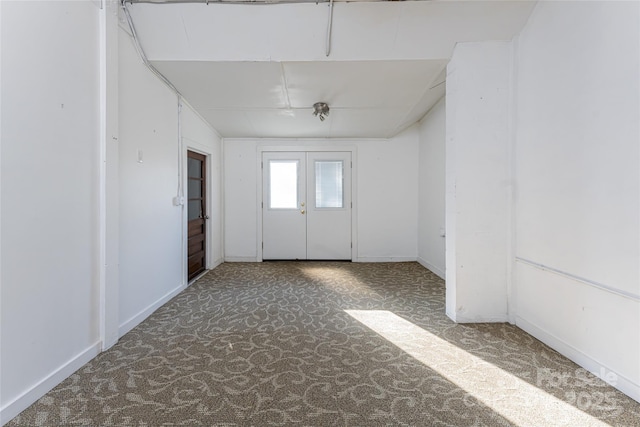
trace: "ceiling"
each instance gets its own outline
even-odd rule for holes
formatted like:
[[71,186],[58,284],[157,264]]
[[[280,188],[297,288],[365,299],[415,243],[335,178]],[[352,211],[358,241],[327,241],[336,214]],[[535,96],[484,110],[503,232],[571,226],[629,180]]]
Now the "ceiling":
[[[223,4],[134,4],[128,6],[141,44],[149,60],[181,93],[184,97],[223,137],[310,138],[390,138],[420,120],[445,94],[446,66],[457,43],[490,40],[510,40],[526,22],[535,2],[521,1],[455,1],[428,2],[427,1],[338,3],[334,6],[329,53],[327,57],[328,5],[324,4],[233,5]],[[314,102],[327,102],[332,110],[324,122],[312,115]]]
[[[279,62],[162,62],[154,64],[181,92],[193,107],[224,137],[391,137],[420,119],[444,94],[444,75],[445,61],[412,60],[402,61]],[[313,115],[312,105],[319,101],[329,103],[330,115],[323,122]]]

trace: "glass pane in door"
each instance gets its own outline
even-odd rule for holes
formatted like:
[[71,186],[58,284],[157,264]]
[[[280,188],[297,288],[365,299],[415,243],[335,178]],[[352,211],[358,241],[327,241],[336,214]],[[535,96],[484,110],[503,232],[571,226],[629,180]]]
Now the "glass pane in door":
[[319,160],[315,162],[315,192],[316,196],[315,205],[316,208],[344,208],[343,191],[343,161],[331,161]]
[[298,161],[276,160],[270,160],[269,165],[269,208],[274,209],[297,209],[298,205]]

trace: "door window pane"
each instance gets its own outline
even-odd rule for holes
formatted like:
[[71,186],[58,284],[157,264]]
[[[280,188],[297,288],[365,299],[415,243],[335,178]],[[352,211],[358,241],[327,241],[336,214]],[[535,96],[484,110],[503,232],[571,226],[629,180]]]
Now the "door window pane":
[[270,178],[270,189],[269,208],[278,209],[297,209],[298,205],[298,161],[275,160],[271,160],[269,164]]
[[202,216],[202,202],[201,198],[196,200],[189,200],[188,203],[188,219],[189,221],[203,217]]
[[202,197],[202,181],[199,179],[189,179],[188,182],[188,198],[193,198]]
[[315,176],[316,208],[344,208],[343,197],[343,161],[315,161]]
[[197,159],[192,158],[188,158],[188,177],[202,178],[202,161]]

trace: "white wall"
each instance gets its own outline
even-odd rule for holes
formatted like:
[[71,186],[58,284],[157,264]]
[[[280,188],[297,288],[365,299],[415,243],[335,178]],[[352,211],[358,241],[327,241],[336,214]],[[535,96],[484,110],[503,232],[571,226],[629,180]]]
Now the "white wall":
[[445,226],[445,145],[446,138],[445,131],[445,103],[444,98],[421,120],[419,127],[419,157],[418,210],[418,262],[444,279],[445,275],[445,239],[443,235]]
[[418,126],[414,126],[392,139],[362,142],[358,144],[357,200],[358,206],[358,261],[413,261],[417,259],[418,183]]
[[0,424],[7,421],[95,355],[99,350],[98,285],[98,205],[99,89],[98,8],[93,2],[1,2],[1,59],[2,148],[1,171],[1,246],[0,335],[2,342],[0,357]]
[[640,242],[639,75],[639,4],[635,2],[540,2],[518,40],[516,176],[517,182],[516,218],[516,282],[517,324],[583,365],[597,372],[602,368],[617,373],[619,387],[636,399],[640,399]]
[[[119,154],[120,236],[120,273],[119,305],[121,329],[126,326],[122,333],[139,322],[138,317],[152,304],[184,285],[182,254],[182,209],[172,205],[172,198],[177,195],[178,179],[178,97],[148,70],[139,58],[128,34],[121,30],[119,50],[119,113],[120,139]],[[138,161],[138,151],[142,152],[142,163]]]
[[[220,195],[220,137],[185,104],[180,114],[182,138],[178,137],[179,128],[178,97],[143,65],[128,34],[120,30],[119,80],[119,122],[120,130],[119,163],[120,225],[119,229],[120,265],[119,309],[121,334],[130,330],[157,308],[186,286],[186,247],[185,206],[173,206],[173,198],[177,196],[179,184],[184,189],[184,179],[179,180],[179,174],[185,174],[186,150],[192,148],[210,155],[209,161],[212,217],[209,239],[212,249],[209,260],[212,267],[222,259],[220,229],[221,218]],[[138,161],[140,152],[143,162]]]
[[257,196],[258,182],[258,147],[285,145],[296,147],[311,147],[315,146],[330,147],[355,147],[356,159],[354,166],[356,192],[354,199],[356,235],[356,253],[353,261],[396,261],[417,260],[417,235],[418,135],[416,127],[412,127],[396,137],[388,140],[316,140],[224,139],[225,183],[224,199],[225,213],[225,260],[230,261],[256,261],[258,257],[258,200]]
[[224,203],[224,255],[226,261],[258,261],[257,213],[258,171],[257,147],[259,140],[224,139],[223,143],[224,161]]
[[458,43],[447,70],[446,133],[446,259],[447,315],[457,322],[507,321],[507,293],[510,203],[509,121],[511,44],[506,42]]

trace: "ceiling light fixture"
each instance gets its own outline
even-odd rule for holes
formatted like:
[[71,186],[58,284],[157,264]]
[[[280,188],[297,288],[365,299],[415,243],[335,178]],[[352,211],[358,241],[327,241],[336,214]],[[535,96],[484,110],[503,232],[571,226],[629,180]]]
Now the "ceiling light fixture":
[[319,116],[320,120],[324,121],[327,115],[328,116],[329,115],[329,111],[330,109],[327,103],[323,102],[318,102],[313,105],[314,110],[313,115],[315,116]]

